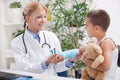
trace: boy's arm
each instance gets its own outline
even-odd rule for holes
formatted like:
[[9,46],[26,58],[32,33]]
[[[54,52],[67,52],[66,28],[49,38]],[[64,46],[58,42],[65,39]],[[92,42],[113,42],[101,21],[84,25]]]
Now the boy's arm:
[[79,48],[79,52],[77,56],[74,58],[68,60],[71,62],[75,62],[80,60],[82,55],[85,50],[85,47],[81,48]]

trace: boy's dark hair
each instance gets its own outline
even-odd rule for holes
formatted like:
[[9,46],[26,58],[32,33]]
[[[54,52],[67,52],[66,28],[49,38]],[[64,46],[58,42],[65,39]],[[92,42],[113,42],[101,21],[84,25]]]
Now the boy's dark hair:
[[99,10],[101,9],[97,10],[93,10],[91,11],[87,14],[87,18],[89,18],[91,23],[94,25],[98,25],[101,26],[103,31],[106,31],[108,29],[110,22],[110,18],[107,12],[103,10]]

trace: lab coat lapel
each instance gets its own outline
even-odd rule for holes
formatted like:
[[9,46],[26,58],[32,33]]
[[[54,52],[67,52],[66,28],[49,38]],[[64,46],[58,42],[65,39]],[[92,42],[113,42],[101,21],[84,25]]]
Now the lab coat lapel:
[[41,54],[37,54],[40,53],[40,45],[37,41],[33,39],[33,37],[29,32],[25,31],[25,38],[24,36],[26,44],[28,51],[28,53],[29,51],[31,55],[35,56],[35,58],[39,60],[39,58],[43,58],[39,55]]
[[[45,45],[45,47],[44,45],[42,49],[42,45],[45,43],[45,39],[47,43],[50,44],[48,41],[49,40],[47,35],[46,37],[46,34],[48,34],[45,30],[40,31],[40,34],[39,35],[41,40],[40,43],[40,51],[43,53],[41,53],[43,57],[44,55],[44,58],[46,58],[51,55],[51,50],[50,52],[51,48],[47,48],[49,47]],[[43,34],[43,32],[45,34],[45,38]]]
[[[25,38],[27,44],[29,48],[29,50],[30,50],[35,53],[31,54],[34,55],[36,59],[41,60],[39,59],[43,59],[43,60],[48,57],[48,53],[49,54],[47,49],[40,48],[42,47],[40,46],[44,43],[43,36],[39,36],[41,37],[41,42],[40,43],[42,44],[39,44],[37,40],[33,39],[33,37],[30,33],[29,35],[29,32],[26,31],[25,36],[26,40]],[[41,33],[41,35],[42,35],[42,34]]]

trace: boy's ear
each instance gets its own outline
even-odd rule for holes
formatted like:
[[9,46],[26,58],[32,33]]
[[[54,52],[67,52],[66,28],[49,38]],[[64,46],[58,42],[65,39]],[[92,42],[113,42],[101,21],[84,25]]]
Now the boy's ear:
[[95,25],[96,29],[97,32],[100,28],[100,26],[99,25]]

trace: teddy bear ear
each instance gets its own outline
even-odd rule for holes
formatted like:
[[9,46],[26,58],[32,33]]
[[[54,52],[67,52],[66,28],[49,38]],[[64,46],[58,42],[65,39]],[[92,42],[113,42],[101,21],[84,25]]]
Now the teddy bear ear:
[[102,50],[100,46],[94,43],[89,43],[88,46],[89,47],[93,48],[94,51],[100,55],[102,54]]
[[99,54],[100,56],[102,54],[102,50],[100,46],[96,44],[94,44],[94,48],[95,52]]

